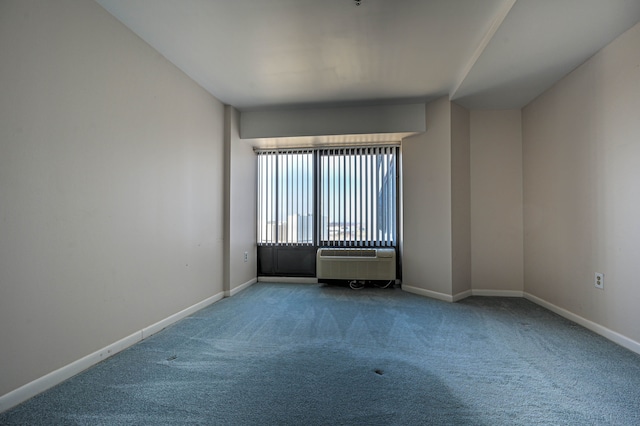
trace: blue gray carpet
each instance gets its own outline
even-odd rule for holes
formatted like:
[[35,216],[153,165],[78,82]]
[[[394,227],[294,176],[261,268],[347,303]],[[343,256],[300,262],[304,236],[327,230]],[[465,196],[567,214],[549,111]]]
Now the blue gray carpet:
[[521,298],[472,298],[452,304],[412,295],[397,289],[366,289],[355,291],[341,287],[259,283],[230,299],[225,299],[209,307],[0,416],[1,425],[254,425],[419,425],[640,425],[640,356]]

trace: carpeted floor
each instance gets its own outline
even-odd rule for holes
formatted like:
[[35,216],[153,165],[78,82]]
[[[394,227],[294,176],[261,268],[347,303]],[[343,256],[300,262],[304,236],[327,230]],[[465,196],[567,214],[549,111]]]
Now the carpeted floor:
[[640,425],[640,356],[631,352],[524,299],[474,297],[452,304],[408,294],[398,289],[365,289],[357,291],[342,287],[258,283],[232,298],[224,299],[60,385],[0,415],[1,425],[176,425],[180,424],[223,425],[421,425]]

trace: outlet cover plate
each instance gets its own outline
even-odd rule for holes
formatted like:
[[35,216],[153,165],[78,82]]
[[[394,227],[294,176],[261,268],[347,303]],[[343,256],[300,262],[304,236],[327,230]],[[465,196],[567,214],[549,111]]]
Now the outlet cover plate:
[[595,275],[594,281],[595,287],[600,289],[604,289],[604,274],[602,273],[596,272]]

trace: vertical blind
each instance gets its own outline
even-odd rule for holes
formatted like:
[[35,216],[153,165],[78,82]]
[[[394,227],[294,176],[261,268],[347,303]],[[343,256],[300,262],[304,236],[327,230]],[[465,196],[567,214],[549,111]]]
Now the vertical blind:
[[396,147],[376,147],[374,148],[357,148],[326,150],[320,151],[319,186],[320,218],[319,216],[320,245],[329,246],[395,246],[396,237]]
[[312,150],[258,151],[258,245],[383,246],[395,246],[397,223],[397,147],[379,147]]
[[272,244],[295,245],[312,245],[314,240],[314,218],[315,205],[314,201],[313,152],[308,150],[297,150],[293,151],[270,151],[258,153],[258,243],[268,245]]

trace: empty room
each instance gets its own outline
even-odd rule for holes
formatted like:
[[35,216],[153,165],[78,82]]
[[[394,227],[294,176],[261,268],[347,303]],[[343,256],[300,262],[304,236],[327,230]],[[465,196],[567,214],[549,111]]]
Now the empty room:
[[519,424],[640,425],[640,0],[255,0],[0,0],[0,425],[97,424]]

